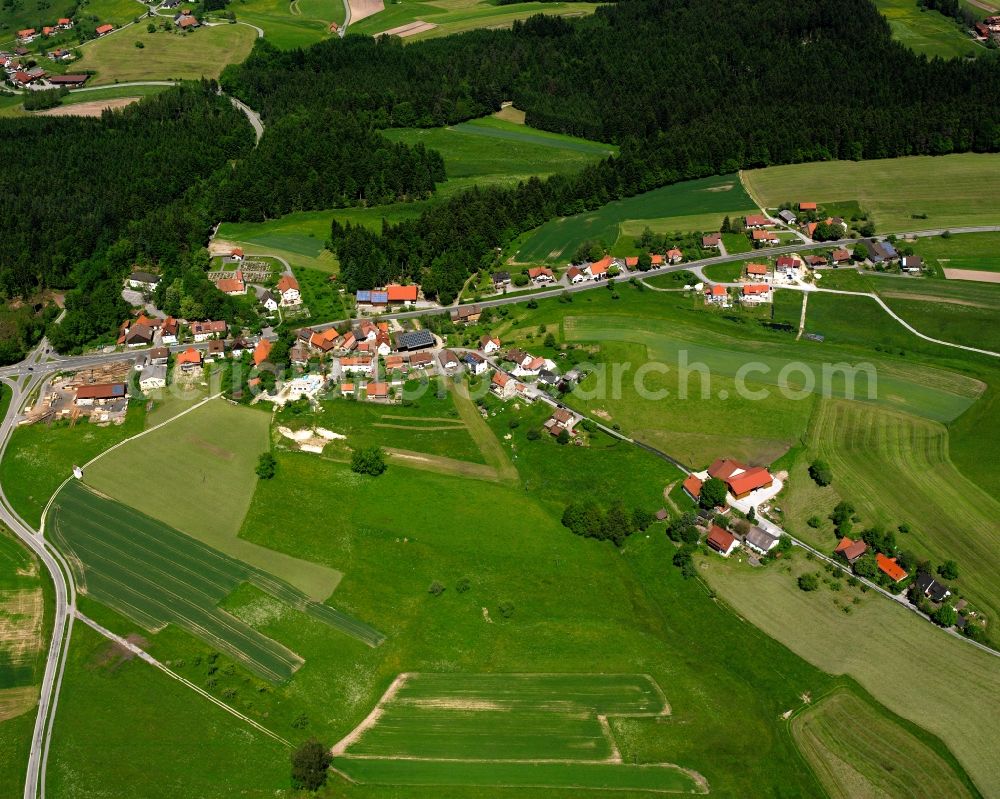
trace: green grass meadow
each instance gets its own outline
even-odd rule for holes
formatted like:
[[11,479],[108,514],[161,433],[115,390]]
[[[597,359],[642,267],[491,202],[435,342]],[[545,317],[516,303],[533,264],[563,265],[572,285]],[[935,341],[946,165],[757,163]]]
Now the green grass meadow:
[[[797,556],[787,562],[760,569],[713,557],[704,559],[699,569],[713,590],[748,621],[827,673],[850,676],[894,713],[926,730],[946,745],[985,797],[1000,790],[1000,766],[991,754],[1000,729],[1000,661],[962,641],[951,638],[932,625],[879,596],[844,586],[836,591],[825,582],[817,592],[801,592],[796,583],[797,574],[820,570],[818,564]],[[867,748],[853,755],[850,762],[859,768],[869,768],[872,750]],[[850,795],[862,795],[856,786]]]
[[0,481],[13,508],[33,528],[40,527],[43,508],[62,482],[72,476],[73,465],[81,466],[110,447],[142,431],[145,421],[145,409],[141,403],[133,403],[129,408],[126,420],[121,426],[100,427],[82,421],[73,426],[66,422],[56,423],[50,426],[42,425],[19,426],[13,432],[5,456],[0,462]]
[[[83,480],[95,489],[234,558],[271,573],[317,600],[325,599],[336,587],[340,574],[311,563],[297,561],[242,541],[237,535],[252,498],[258,478],[254,472],[258,456],[269,448],[269,415],[263,410],[234,406],[219,398],[116,450],[87,468]],[[149,469],[150,460],[177,466],[169,475],[169,489],[161,484],[164,474],[160,469]]]
[[236,0],[226,9],[236,13],[237,19],[263,29],[267,40],[279,48],[286,49],[297,47],[306,47],[337,34],[330,32],[330,23],[343,24],[345,16],[344,4],[339,0],[297,0],[291,3],[284,0]]
[[775,207],[783,202],[808,197],[822,204],[855,201],[869,211],[879,233],[921,230],[965,226],[1000,224],[1000,194],[982,190],[983,175],[994,173],[1000,164],[1000,154],[958,154],[937,157],[925,156],[863,161],[835,161],[779,166],[741,172],[741,177],[749,193],[767,207]]
[[718,230],[725,215],[735,217],[753,211],[754,205],[735,174],[675,184],[611,203],[594,211],[551,220],[523,239],[515,257],[518,262],[566,261],[584,240],[602,241],[615,254],[634,254],[633,240],[648,226],[656,233]]
[[179,625],[260,677],[275,683],[289,680],[302,662],[298,655],[217,608],[218,603],[245,581],[340,632],[352,635],[369,645],[377,645],[383,638],[376,630],[331,607],[309,601],[305,595],[267,573],[226,556],[130,508],[97,495],[75,481],[67,485],[55,499],[48,531],[63,551],[71,555],[76,582],[87,595],[127,616],[151,633],[169,624]]
[[846,799],[859,795],[920,796],[971,797],[975,795],[965,778],[946,757],[889,717],[847,692],[835,692],[797,715],[792,722],[792,732],[806,759],[820,779],[829,796]]
[[[875,5],[888,22],[892,30],[893,37],[911,49],[930,58],[937,57],[948,58],[965,57],[984,53],[985,47],[976,41],[955,21],[934,10],[926,10],[907,0],[877,0]],[[976,9],[977,14],[985,13],[980,9]]]
[[924,258],[925,266],[937,266],[937,276],[942,276],[945,268],[963,270],[1000,272],[1000,232],[972,233],[943,237],[921,238],[908,243],[916,253]]
[[[218,78],[225,65],[243,61],[249,53],[257,34],[250,28],[242,25],[223,25],[201,28],[189,33],[157,30],[154,34],[147,32],[145,25],[141,23],[124,31],[117,32],[87,45],[81,49],[82,56],[76,65],[82,70],[93,70],[96,74],[92,84],[98,85],[141,80]],[[142,49],[135,46],[137,42],[142,43]]]

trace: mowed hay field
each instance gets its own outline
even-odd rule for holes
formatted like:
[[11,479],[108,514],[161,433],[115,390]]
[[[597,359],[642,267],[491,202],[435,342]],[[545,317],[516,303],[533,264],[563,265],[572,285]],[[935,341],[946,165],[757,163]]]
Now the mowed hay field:
[[560,16],[583,16],[593,13],[599,4],[587,2],[525,2],[508,5],[496,5],[485,0],[402,0],[396,3],[387,3],[385,9],[350,26],[351,32],[375,35],[419,20],[435,24],[435,28],[405,39],[409,41],[448,35],[483,28],[501,28],[510,27],[514,21],[539,14],[548,14]]
[[[81,49],[82,55],[75,68],[82,70],[92,70],[97,74],[91,85],[141,80],[218,78],[226,64],[241,62],[248,55],[256,37],[255,30],[243,25],[222,25],[202,28],[187,34],[159,30],[151,34],[140,24],[95,41]],[[135,42],[142,42],[143,48],[136,48]]]
[[413,145],[419,143],[442,153],[448,180],[438,191],[452,191],[452,181],[459,181],[462,188],[468,183],[463,178],[476,178],[475,184],[515,184],[532,176],[545,177],[552,174],[575,174],[587,165],[617,153],[617,146],[539,130],[491,116],[443,128],[415,129],[404,128],[384,130],[382,134],[391,140]]
[[343,24],[345,16],[344,4],[339,0],[295,0],[291,2],[284,0],[240,0],[233,8],[239,20],[264,29],[267,42],[281,48],[306,47],[337,34],[330,31],[330,23]]
[[[914,51],[929,57],[953,58],[981,54],[986,48],[971,38],[964,29],[953,20],[933,10],[927,10],[907,0],[876,0],[875,4],[881,14],[885,16],[891,28],[893,37]],[[979,14],[981,10],[977,8],[975,13]]]
[[824,671],[853,677],[891,711],[936,735],[952,752],[983,794],[990,797],[1000,792],[1000,761],[995,757],[996,741],[1000,739],[1000,660],[950,636],[901,607],[873,593],[861,594],[855,589],[843,588],[837,593],[823,585],[817,592],[800,591],[795,576],[820,567],[800,557],[761,569],[708,556],[698,566],[710,586],[745,619]]
[[98,491],[175,528],[224,553],[285,580],[317,600],[325,599],[337,585],[339,573],[313,564],[299,561],[254,545],[237,537],[258,480],[254,472],[259,454],[269,449],[269,414],[261,410],[235,406],[218,398],[107,454],[85,469],[84,481]]
[[958,773],[948,760],[892,719],[846,691],[837,691],[795,716],[791,724],[793,736],[806,759],[832,799],[849,799],[860,796],[928,796],[970,799],[974,796],[962,774]]
[[309,601],[305,595],[263,571],[230,558],[138,512],[96,494],[74,480],[63,489],[52,504],[48,533],[68,556],[81,591],[130,618],[152,633],[174,623],[219,650],[258,676],[273,682],[288,680],[303,661],[299,656],[218,608],[219,603],[245,581],[330,626],[373,646],[382,642],[382,635],[372,628],[328,606]]
[[74,627],[62,688],[47,772],[47,795],[84,798],[138,796],[148,799],[178,799],[182,797],[242,797],[246,799],[274,799],[277,790],[289,788],[288,750],[284,745],[262,734],[154,667],[129,655],[83,623]]
[[[676,325],[673,320],[602,315],[569,316],[561,323],[566,341],[598,345],[608,378],[614,364],[629,364],[628,374],[618,391],[598,373],[582,385],[582,392],[567,397],[571,405],[581,399],[592,412],[619,423],[631,434],[678,457],[690,465],[706,464],[723,452],[767,464],[791,446],[805,430],[815,399],[826,390],[833,396],[848,396],[852,384],[856,398],[869,400],[869,376],[861,371],[855,381],[846,380],[845,372],[830,372],[830,379],[823,380],[824,363],[794,342],[768,343]],[[950,421],[967,409],[982,392],[983,385],[959,374],[942,372],[915,365],[906,370],[881,362],[875,367],[874,404]],[[794,362],[806,368],[815,382],[810,390],[802,369],[788,366]],[[655,367],[636,382],[638,368],[649,369]],[[686,363],[688,379],[680,377]]]
[[[781,202],[805,199],[825,203],[856,201],[869,212],[879,233],[1000,224],[1000,193],[984,190],[984,176],[1000,171],[1000,154],[957,154],[938,157],[925,156],[863,161],[837,161],[779,166],[741,172],[741,177],[750,195],[768,207],[777,207]],[[925,213],[927,218],[912,218]]]
[[1000,232],[971,233],[941,237],[921,238],[907,243],[916,253],[924,258],[925,266],[937,267],[937,274],[941,275],[944,269],[979,271],[1000,272]]
[[[832,550],[838,540],[828,522],[816,531],[804,522],[813,515],[825,516],[841,499],[851,502],[868,522],[878,522],[890,530],[906,522],[912,532],[896,536],[902,549],[911,549],[937,563],[953,558],[960,564],[961,576],[953,587],[985,611],[991,623],[1000,618],[1000,526],[1000,502],[958,471],[950,458],[948,430],[939,423],[862,404],[822,399],[817,405],[806,439],[807,454],[792,471],[787,496],[781,504],[793,532],[823,550]],[[805,473],[813,458],[822,458],[831,465],[834,480],[830,487],[819,489]]]
[[514,258],[516,262],[566,261],[580,244],[588,240],[603,242],[615,255],[630,255],[636,252],[633,241],[647,226],[657,233],[684,231],[718,230],[725,216],[736,217],[755,210],[754,203],[746,193],[736,175],[727,175],[671,185],[605,205],[595,211],[551,220],[523,238]]

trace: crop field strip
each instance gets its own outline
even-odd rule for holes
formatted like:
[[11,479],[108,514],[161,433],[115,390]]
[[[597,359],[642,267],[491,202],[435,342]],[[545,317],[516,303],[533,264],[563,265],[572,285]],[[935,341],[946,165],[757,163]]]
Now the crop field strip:
[[97,495],[76,482],[68,484],[53,503],[50,527],[55,541],[69,554],[79,582],[88,594],[154,631],[172,622],[220,649],[256,673],[273,681],[287,680],[301,664],[300,657],[216,607],[219,602],[242,582],[248,582],[287,604],[373,647],[384,639],[375,629],[331,607],[313,602],[285,582],[231,558],[132,509]]
[[0,530],[0,722],[19,716],[34,707],[37,701],[40,670],[44,665],[43,649],[44,598],[39,567],[32,555],[4,530]]
[[667,717],[671,711],[659,686],[646,674],[416,674],[400,675],[365,721],[334,748],[338,768],[363,781],[387,784],[430,784],[600,788],[662,791],[691,790],[700,786],[697,778],[672,764],[624,765],[607,721],[609,717]]
[[832,799],[850,799],[854,796],[929,796],[971,799],[973,794],[952,767],[932,749],[896,723],[850,693],[840,691],[825,697],[793,718],[791,728],[793,737]]

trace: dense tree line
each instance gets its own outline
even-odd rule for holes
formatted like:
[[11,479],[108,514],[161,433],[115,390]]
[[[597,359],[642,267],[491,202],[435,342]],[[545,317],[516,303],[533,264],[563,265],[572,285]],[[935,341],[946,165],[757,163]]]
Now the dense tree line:
[[391,142],[353,115],[325,110],[316,112],[300,112],[281,117],[270,125],[258,148],[240,162],[218,187],[214,205],[219,218],[237,221],[260,221],[294,211],[358,205],[374,205],[425,198],[433,192],[436,183],[445,179],[444,164],[439,152],[426,150],[422,144],[413,147]]
[[249,150],[253,135],[240,114],[205,82],[166,92],[138,106],[104,114],[100,119],[64,118],[7,119],[0,122],[0,192],[5,198],[0,210],[0,289],[6,296],[28,296],[39,287],[75,289],[67,297],[68,317],[58,341],[65,346],[89,340],[117,326],[124,310],[119,279],[138,261],[155,261],[203,245],[209,231],[209,214],[182,201],[194,186],[226,163]]
[[668,183],[750,167],[836,158],[857,159],[1000,149],[1000,65],[992,58],[946,61],[925,59],[891,40],[889,27],[868,0],[762,4],[739,0],[721,16],[713,6],[676,0],[636,0],[600,8],[593,17],[577,21],[537,16],[506,31],[485,31],[405,46],[393,39],[328,41],[305,51],[280,52],[261,43],[244,65],[228,69],[222,82],[267,115],[278,116],[304,108],[337,108],[368,117],[375,126],[448,124],[498,108],[501,99],[512,99],[534,126],[621,144],[621,156],[590,167],[575,178],[557,177],[512,188],[472,190],[428,211],[422,217],[384,230],[380,239],[356,230],[332,229],[334,248],[354,264],[348,269],[356,285],[378,282],[365,268],[420,279],[431,292],[450,299],[471,269],[488,266],[496,247],[551,216],[578,212]]

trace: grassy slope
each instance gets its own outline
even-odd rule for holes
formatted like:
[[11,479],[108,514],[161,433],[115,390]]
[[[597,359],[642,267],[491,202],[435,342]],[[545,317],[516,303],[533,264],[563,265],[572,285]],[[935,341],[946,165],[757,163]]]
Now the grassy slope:
[[51,427],[35,425],[18,427],[12,434],[6,455],[0,463],[0,480],[14,510],[30,525],[37,528],[41,521],[42,510],[59,485],[70,476],[74,465],[82,465],[111,446],[141,431],[144,425],[145,409],[140,403],[129,408],[127,420],[120,426],[98,427],[81,422],[74,427],[62,422]]
[[754,206],[734,174],[675,184],[603,206],[595,211],[564,218],[550,220],[525,239],[515,257],[520,262],[552,260],[566,260],[581,242],[588,239],[605,242],[616,253],[629,254],[633,252],[632,238],[638,236],[646,225],[657,232],[717,230],[726,214],[735,217],[752,210]]
[[227,9],[236,13],[237,19],[262,28],[268,41],[280,48],[307,47],[332,35],[329,29],[331,21],[341,25],[345,17],[344,3],[339,0],[300,0],[296,3],[290,3],[285,0],[234,0]]
[[[148,33],[143,22],[139,25],[103,38],[82,48],[82,58],[76,63],[80,69],[96,71],[93,85],[140,80],[217,78],[227,64],[242,61],[249,53],[256,36],[252,29],[241,25],[224,25],[202,28],[188,34],[160,31]],[[144,43],[142,49],[135,47],[136,42]]]
[[134,795],[136,790],[149,799],[172,799],[179,796],[236,796],[258,799],[274,796],[277,789],[288,787],[287,750],[157,670],[139,660],[120,661],[109,642],[84,625],[75,626],[59,707],[59,716],[53,732],[52,756],[48,771],[48,789],[55,796],[96,797]]
[[980,271],[1000,271],[1000,233],[973,233],[951,236],[947,238],[939,237],[919,239],[909,243],[917,254],[923,257],[926,265],[937,266],[939,270],[943,268],[975,270]]
[[871,796],[884,792],[890,795],[969,797],[974,796],[962,774],[955,770],[949,760],[891,718],[847,692],[837,692],[822,699],[819,703],[797,715],[792,722],[792,732],[803,753],[831,797],[842,799],[860,795]]
[[137,17],[144,13],[143,6],[133,0],[87,0],[79,7],[77,16],[78,24],[91,30],[99,24],[110,23],[119,26],[132,21]]
[[[854,162],[840,161],[781,166],[742,172],[742,178],[751,194],[770,208],[805,195],[823,204],[855,200],[871,213],[879,232],[918,230],[932,228],[997,224],[1000,219],[1000,194],[982,191],[982,175],[998,169],[1000,155],[984,154],[961,154],[939,157],[926,156]],[[926,214],[927,218],[913,219],[913,214]]]
[[[0,13],[0,44],[4,44],[9,40],[13,40],[18,30],[32,27],[39,29],[46,25],[54,24],[57,19],[65,16],[69,16],[74,6],[73,0],[63,0],[53,3],[48,0],[23,0],[11,8],[5,7]],[[134,6],[139,9],[138,4]]]
[[497,28],[508,27],[516,20],[542,13],[564,16],[579,16],[592,13],[598,4],[582,2],[526,2],[500,6],[481,0],[402,0],[402,2],[387,5],[385,10],[349,26],[352,32],[373,35],[419,20],[435,23],[438,27],[431,31],[406,39],[415,40],[453,34],[481,28]]
[[[813,514],[823,518],[843,498],[856,506],[865,521],[858,530],[874,521],[892,529],[907,522],[913,532],[898,535],[900,546],[939,563],[952,557],[962,565],[961,577],[953,589],[969,597],[992,619],[1000,618],[1000,564],[995,556],[1000,540],[994,519],[1000,518],[1000,502],[958,472],[948,454],[948,431],[937,423],[856,404],[825,400],[817,406],[806,441],[806,450],[791,472],[789,494],[781,503],[791,530],[822,550],[832,550],[837,540],[829,522],[815,530],[804,523]],[[830,462],[835,479],[831,486],[820,490],[806,475],[807,466],[817,456]],[[886,490],[888,475],[892,490]]]
[[448,180],[439,186],[435,196],[428,200],[373,207],[297,212],[262,223],[224,223],[216,234],[219,239],[241,243],[251,253],[275,253],[295,265],[335,272],[337,262],[325,248],[332,219],[364,225],[380,231],[383,219],[394,222],[417,217],[428,207],[471,185],[511,184],[534,175],[546,176],[555,173],[572,173],[614,151],[614,146],[537,130],[492,116],[450,127],[430,129],[391,129],[383,132],[388,138],[413,144],[420,142],[440,152],[444,158]]
[[[330,570],[282,557],[236,538],[258,481],[254,473],[258,455],[269,447],[269,416],[261,410],[232,406],[219,398],[148,435],[122,446],[87,469],[84,480],[94,488],[234,557],[280,577],[314,598],[324,599],[336,586],[338,575]],[[150,463],[164,463],[169,479],[169,489],[163,485],[164,472]]]
[[792,563],[756,571],[737,563],[709,557],[700,567],[710,585],[746,619],[825,671],[852,676],[892,711],[937,735],[951,750],[986,796],[1000,791],[1000,766],[992,754],[1000,729],[1000,661],[963,642],[955,640],[901,608],[874,595],[860,595],[853,589],[842,588],[838,593],[824,587],[809,594],[798,589],[793,575],[818,568],[800,557]]
[[[876,0],[876,6],[889,22],[894,38],[916,52],[932,58],[936,56],[947,58],[969,56],[983,53],[985,48],[972,39],[955,21],[935,11],[926,11],[908,0]],[[977,9],[976,14],[983,14],[982,9]]]

